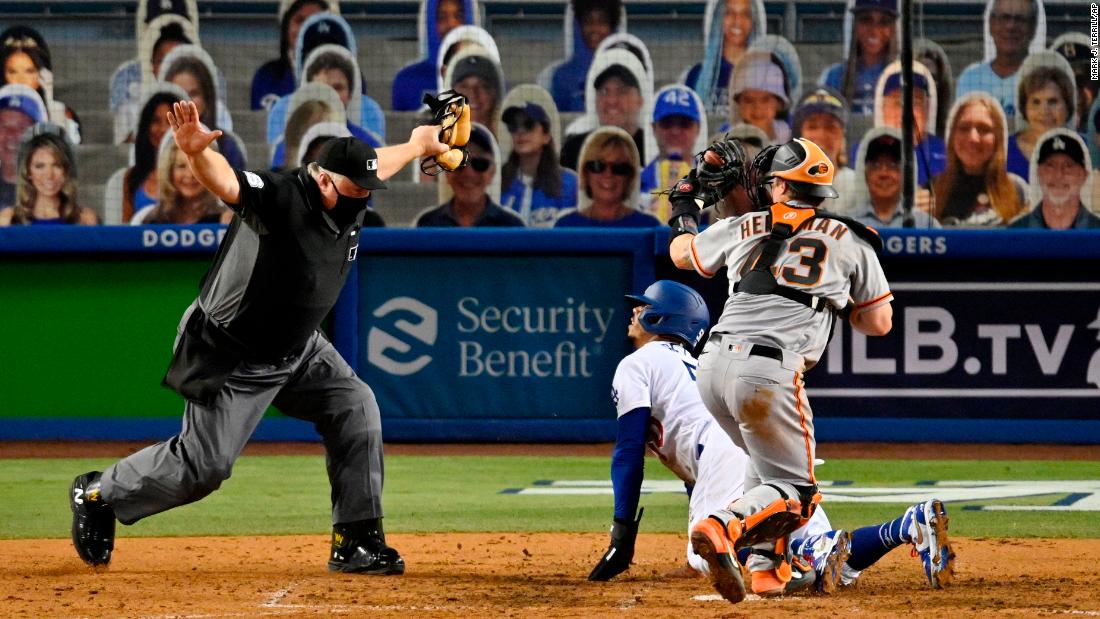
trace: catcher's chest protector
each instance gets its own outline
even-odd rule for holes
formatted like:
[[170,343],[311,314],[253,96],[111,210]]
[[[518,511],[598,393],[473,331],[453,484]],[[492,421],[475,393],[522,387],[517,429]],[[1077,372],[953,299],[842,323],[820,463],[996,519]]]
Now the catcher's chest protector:
[[772,269],[785,243],[789,239],[799,230],[808,225],[816,217],[824,217],[842,222],[856,235],[870,244],[879,253],[882,249],[882,242],[877,233],[872,229],[855,220],[812,208],[795,208],[782,203],[772,205],[767,223],[771,226],[771,233],[761,244],[758,256],[750,270],[735,284],[734,291],[752,294],[773,294],[798,302],[816,311],[822,311],[831,304],[823,297],[815,296],[794,288],[781,285],[777,282]]
[[[804,292],[779,285],[772,270],[785,241],[795,234],[804,224],[812,220],[816,214],[813,208],[794,208],[782,203],[772,205],[768,220],[771,230],[767,238],[762,242],[758,256],[750,269],[735,286],[735,292],[743,292],[751,294],[777,294],[802,303],[817,310],[812,301],[817,298]],[[795,292],[795,296],[787,296]]]

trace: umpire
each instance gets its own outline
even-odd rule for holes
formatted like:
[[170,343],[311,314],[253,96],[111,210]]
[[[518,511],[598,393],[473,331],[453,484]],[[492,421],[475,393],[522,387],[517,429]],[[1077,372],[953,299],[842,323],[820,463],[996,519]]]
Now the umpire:
[[334,304],[357,255],[359,233],[371,190],[386,188],[384,181],[414,159],[444,152],[449,148],[438,140],[439,126],[417,126],[406,143],[376,150],[354,137],[330,140],[314,164],[285,173],[238,171],[208,146],[222,134],[202,127],[194,102],[177,102],[168,116],[175,140],[198,180],[237,213],[194,302],[185,312],[179,326],[174,357],[163,382],[187,400],[180,434],[135,453],[104,470],[76,476],[70,492],[73,543],[80,557],[92,567],[111,562],[116,520],[128,525],[143,518],[203,498],[220,486],[270,404],[286,414],[312,422],[323,438],[332,500],[333,531],[329,570],[373,574],[402,574],[406,566],[397,551],[386,544],[382,526],[383,451],[379,410],[374,396],[317,328]]

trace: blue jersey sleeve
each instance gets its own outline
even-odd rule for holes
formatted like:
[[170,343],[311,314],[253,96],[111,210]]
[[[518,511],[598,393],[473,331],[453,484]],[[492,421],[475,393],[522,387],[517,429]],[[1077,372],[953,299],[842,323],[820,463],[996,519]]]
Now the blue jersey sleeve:
[[634,519],[637,510],[644,473],[644,463],[645,445],[651,412],[649,407],[640,407],[620,416],[618,420],[616,445],[612,456],[611,475],[615,500],[614,518],[618,520],[628,521]]

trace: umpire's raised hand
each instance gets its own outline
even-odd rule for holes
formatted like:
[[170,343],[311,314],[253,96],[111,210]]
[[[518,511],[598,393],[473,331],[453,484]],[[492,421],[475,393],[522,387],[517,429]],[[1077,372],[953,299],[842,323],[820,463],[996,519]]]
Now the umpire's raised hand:
[[420,156],[432,156],[440,154],[447,151],[450,147],[446,144],[440,141],[439,136],[441,129],[440,125],[423,125],[413,129],[410,135],[410,142],[416,144],[420,150]]
[[167,116],[177,146],[186,156],[190,167],[196,178],[201,184],[228,205],[234,205],[239,202],[240,188],[235,172],[226,159],[219,153],[207,147],[224,133],[219,130],[209,130],[201,124],[196,105],[191,101],[174,102],[172,109]]
[[168,112],[168,121],[173,131],[176,144],[187,156],[195,156],[224,134],[221,130],[209,130],[200,123],[197,107],[193,101],[181,101],[173,104],[172,110]]

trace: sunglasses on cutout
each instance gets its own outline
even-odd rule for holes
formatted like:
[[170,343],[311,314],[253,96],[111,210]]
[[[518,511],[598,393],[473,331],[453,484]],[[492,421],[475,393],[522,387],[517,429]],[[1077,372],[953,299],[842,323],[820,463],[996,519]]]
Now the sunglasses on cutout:
[[514,133],[521,130],[528,132],[532,131],[535,127],[539,125],[539,121],[529,117],[527,117],[522,120],[514,120],[511,122],[506,123],[507,128],[510,133]]
[[481,173],[487,172],[493,163],[491,159],[483,157],[469,157],[468,162],[468,166],[476,172]]
[[601,160],[591,160],[585,163],[584,169],[591,174],[600,174],[609,169],[611,173],[618,176],[630,176],[634,170],[631,164],[624,162],[615,163],[611,164]]

